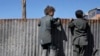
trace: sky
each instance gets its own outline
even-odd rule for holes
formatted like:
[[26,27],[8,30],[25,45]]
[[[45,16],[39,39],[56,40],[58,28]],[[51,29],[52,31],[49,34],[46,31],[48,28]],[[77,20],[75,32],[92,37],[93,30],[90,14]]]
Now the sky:
[[[99,7],[100,9],[100,0],[26,0],[27,8],[26,6],[27,10],[26,8],[27,12],[27,18],[40,18],[44,16],[44,8],[48,5],[52,6],[56,9],[54,17],[65,18],[75,18],[75,12],[76,10],[81,9],[85,12],[83,13],[88,13],[88,11],[94,8],[95,8]],[[22,1],[20,0],[0,0],[0,19],[15,18],[21,18],[22,16],[22,3],[21,5]]]

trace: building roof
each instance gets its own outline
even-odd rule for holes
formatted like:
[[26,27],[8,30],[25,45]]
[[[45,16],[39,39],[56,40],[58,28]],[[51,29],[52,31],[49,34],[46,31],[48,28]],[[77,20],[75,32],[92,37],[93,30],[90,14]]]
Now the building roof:
[[100,7],[95,8],[90,10],[89,11],[88,13],[94,10],[100,9]]

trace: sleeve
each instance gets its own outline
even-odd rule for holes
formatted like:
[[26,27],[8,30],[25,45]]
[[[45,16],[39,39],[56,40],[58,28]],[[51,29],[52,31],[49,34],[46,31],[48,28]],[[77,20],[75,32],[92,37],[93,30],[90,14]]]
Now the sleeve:
[[41,21],[39,21],[38,25],[40,28],[41,24]]
[[91,31],[90,28],[90,27],[87,21],[86,26],[86,32]]
[[70,22],[68,26],[69,28],[73,28],[75,26],[73,22]]
[[61,25],[61,20],[59,18],[54,24],[58,27]]
[[69,23],[68,27],[70,30],[72,35],[74,35],[74,31],[73,33],[74,29],[75,26],[73,21]]

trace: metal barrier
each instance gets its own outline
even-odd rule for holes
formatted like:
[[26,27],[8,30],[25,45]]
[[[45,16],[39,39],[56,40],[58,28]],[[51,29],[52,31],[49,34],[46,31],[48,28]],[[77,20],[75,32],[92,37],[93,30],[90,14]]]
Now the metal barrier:
[[[38,29],[39,31],[38,27],[38,23],[39,19],[26,19],[25,21],[20,19],[3,19],[1,20],[0,21],[0,56],[41,56],[42,49],[41,48],[38,44]],[[89,20],[89,23],[91,27],[91,31],[93,35],[94,39],[94,50],[96,49],[100,49],[100,20]],[[68,26],[69,20],[67,19],[62,19],[62,22],[63,28],[66,33],[67,38],[68,40],[66,44],[66,48],[64,49],[65,51],[65,56],[73,56],[72,53],[73,53],[72,50],[73,49],[72,46],[71,42],[72,38],[70,37],[72,37],[69,28],[68,30]],[[100,51],[98,51],[95,56],[100,56]]]

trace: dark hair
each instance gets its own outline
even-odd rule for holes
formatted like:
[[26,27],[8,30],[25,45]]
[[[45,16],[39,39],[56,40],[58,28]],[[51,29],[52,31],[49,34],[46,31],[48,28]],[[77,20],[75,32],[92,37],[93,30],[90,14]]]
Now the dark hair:
[[47,6],[44,10],[45,15],[48,15],[51,11],[55,12],[55,8],[51,6]]
[[83,18],[83,11],[81,10],[77,10],[75,13],[76,17],[79,18]]

